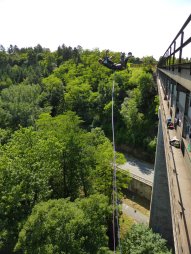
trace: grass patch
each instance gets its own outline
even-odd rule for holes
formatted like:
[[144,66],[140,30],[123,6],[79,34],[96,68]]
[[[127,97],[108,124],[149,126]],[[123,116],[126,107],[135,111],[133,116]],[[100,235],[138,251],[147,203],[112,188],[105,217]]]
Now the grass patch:
[[123,195],[124,197],[122,201],[123,203],[128,205],[133,208],[139,211],[143,214],[149,217],[150,215],[150,202],[146,199],[143,197],[138,196],[138,195],[131,192],[127,190],[125,192],[124,190],[124,195]]
[[120,235],[122,239],[124,238],[127,232],[131,229],[132,225],[136,223],[132,218],[123,213],[120,217],[120,222],[119,220],[120,228]]

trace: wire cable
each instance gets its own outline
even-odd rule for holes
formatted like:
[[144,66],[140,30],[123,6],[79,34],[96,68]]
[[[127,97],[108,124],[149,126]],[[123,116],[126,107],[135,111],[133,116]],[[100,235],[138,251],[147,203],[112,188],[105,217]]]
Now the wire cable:
[[[116,227],[117,225],[117,232],[118,242],[120,253],[121,253],[120,233],[119,219],[118,202],[117,188],[116,177],[116,152],[115,141],[115,137],[114,118],[114,95],[115,89],[114,91],[115,85],[115,73],[114,76],[112,90],[112,127],[113,145],[113,237],[114,253],[116,253],[116,233],[115,235]],[[114,225],[117,224],[116,226]]]

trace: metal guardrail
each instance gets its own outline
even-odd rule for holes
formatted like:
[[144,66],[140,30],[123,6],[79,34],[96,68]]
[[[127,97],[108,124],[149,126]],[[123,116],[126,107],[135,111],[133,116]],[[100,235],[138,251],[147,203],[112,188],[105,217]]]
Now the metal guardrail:
[[147,185],[152,187],[153,185],[154,184],[150,181],[143,178],[132,173],[129,174],[133,177],[132,178],[144,183]]
[[157,64],[150,64],[138,63],[140,64],[133,63],[129,63],[129,66],[132,68],[138,68],[142,67],[140,68],[147,67],[151,67],[156,68]]
[[[188,29],[188,26],[191,25],[191,13],[190,15],[176,36],[159,61],[158,66],[160,68],[168,69],[173,71],[177,68],[180,73],[181,71],[181,69],[185,69],[185,68],[190,70],[190,75],[191,73],[191,55],[187,56],[190,58],[183,58],[182,56],[183,52],[189,44],[190,46],[191,44],[191,37],[190,37],[186,40],[184,40],[184,38],[185,30]],[[180,45],[176,48],[178,40],[180,40]],[[191,31],[189,29],[189,35],[191,35]],[[176,59],[176,54],[178,54],[178,56]]]
[[[152,181],[147,180],[130,172],[128,171],[130,175],[132,178],[144,183],[147,185],[151,186],[152,188],[153,184]],[[118,170],[119,168],[120,172],[126,171],[129,169],[125,170],[127,169],[123,169],[118,166],[117,167]]]

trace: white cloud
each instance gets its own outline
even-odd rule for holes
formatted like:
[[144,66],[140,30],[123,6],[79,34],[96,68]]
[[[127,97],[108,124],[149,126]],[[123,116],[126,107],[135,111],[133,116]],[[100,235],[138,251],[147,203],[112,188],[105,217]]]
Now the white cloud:
[[127,52],[132,51],[135,56],[141,57],[147,55],[152,55],[157,58],[162,55],[173,39],[189,15],[191,4],[188,0],[167,0],[144,0],[117,0],[48,0],[0,0],[0,9],[1,13],[0,20],[1,28],[0,43],[7,47],[11,44],[15,44],[21,47],[34,46],[39,43],[43,46],[54,50],[63,43],[68,46],[73,46],[81,45],[82,47],[91,49],[96,48]]

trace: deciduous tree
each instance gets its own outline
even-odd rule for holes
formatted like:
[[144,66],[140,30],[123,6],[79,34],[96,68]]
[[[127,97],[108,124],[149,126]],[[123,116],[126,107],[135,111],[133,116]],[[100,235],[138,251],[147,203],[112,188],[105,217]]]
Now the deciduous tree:
[[15,250],[21,250],[28,254],[34,253],[37,254],[57,254],[64,253],[81,254],[90,253],[95,254],[104,247],[106,248],[108,239],[106,235],[107,223],[106,217],[109,216],[109,208],[107,199],[102,195],[96,195],[74,202],[69,202],[69,200],[59,199],[61,200],[51,200],[47,202],[40,203],[34,207],[32,213],[29,217],[19,235],[19,238]]
[[141,254],[145,253],[146,254],[169,254],[171,253],[166,246],[166,240],[162,239],[160,235],[152,232],[153,231],[146,226],[142,224],[134,224],[131,229],[127,234],[124,239],[122,243],[122,253],[127,254]]

